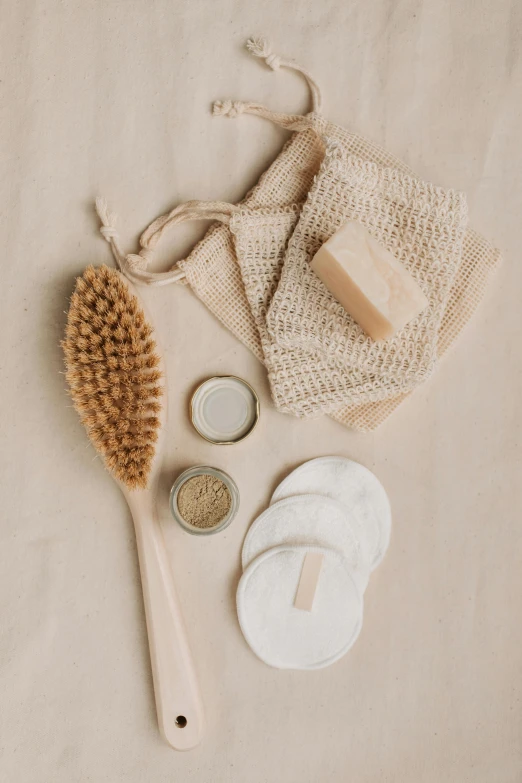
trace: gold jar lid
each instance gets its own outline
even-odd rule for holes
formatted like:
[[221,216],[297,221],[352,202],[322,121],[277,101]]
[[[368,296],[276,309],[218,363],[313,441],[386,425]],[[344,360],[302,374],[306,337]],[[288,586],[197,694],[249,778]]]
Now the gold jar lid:
[[198,433],[209,442],[220,445],[230,445],[240,442],[252,432],[258,421],[260,413],[260,406],[258,396],[252,387],[245,381],[235,376],[216,376],[208,379],[198,386],[191,399],[191,421]]

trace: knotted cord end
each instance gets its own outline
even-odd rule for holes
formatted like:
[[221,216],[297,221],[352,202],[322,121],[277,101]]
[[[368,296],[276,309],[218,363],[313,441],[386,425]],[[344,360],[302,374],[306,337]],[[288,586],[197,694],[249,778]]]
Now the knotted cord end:
[[218,100],[213,103],[212,112],[214,116],[224,116],[234,118],[241,115],[246,110],[246,104],[241,101],[232,101],[230,98],[225,100]]
[[299,72],[303,75],[307,82],[311,93],[312,103],[312,110],[317,113],[321,113],[321,93],[319,87],[309,72],[301,66],[291,60],[284,59],[273,53],[270,45],[266,39],[261,37],[252,37],[247,40],[246,45],[247,50],[254,56],[265,60],[266,63],[272,70],[277,71],[282,66]]
[[100,234],[104,237],[108,243],[113,239],[118,239],[119,235],[117,231],[114,226],[110,226],[102,225],[100,228]]
[[117,216],[113,213],[109,212],[106,200],[101,197],[97,197],[95,201],[95,208],[101,223],[100,232],[103,237],[110,245],[115,259],[120,271],[124,271],[124,266],[125,260],[119,242],[119,234],[115,227],[117,220]]
[[130,270],[134,273],[139,272],[143,272],[147,270],[148,262],[147,258],[140,254],[128,254],[126,257],[126,261]]
[[101,221],[100,233],[110,245],[119,270],[133,283],[140,285],[165,285],[173,282],[180,283],[184,281],[185,276],[184,272],[174,267],[168,273],[147,273],[147,266],[154,256],[153,248],[147,245],[143,246],[138,254],[124,254],[120,247],[118,233],[115,227],[116,221],[116,215],[109,212],[105,199],[98,197],[95,202],[96,211]]
[[101,197],[97,197],[95,201],[95,208],[102,224],[100,228],[101,233],[108,242],[112,238],[117,238],[118,234],[115,228],[117,219],[115,214],[109,212],[107,203],[105,199]]
[[281,58],[272,52],[271,48],[267,40],[261,37],[252,37],[247,40],[246,45],[247,50],[254,56],[265,60],[266,64],[274,71],[278,70],[281,64]]

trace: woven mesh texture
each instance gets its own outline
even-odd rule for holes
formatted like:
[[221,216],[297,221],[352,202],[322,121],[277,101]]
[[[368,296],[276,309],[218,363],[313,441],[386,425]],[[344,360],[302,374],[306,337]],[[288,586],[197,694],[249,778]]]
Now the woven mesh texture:
[[[467,209],[464,194],[438,188],[390,167],[385,168],[345,153],[337,141],[327,147],[325,157],[289,243],[280,281],[267,316],[268,330],[281,346],[317,350],[339,362],[342,366],[387,378],[406,392],[429,377],[436,363],[439,327],[462,256],[462,243],[467,220]],[[310,263],[317,251],[348,219],[361,224],[402,263],[428,297],[429,303],[425,310],[390,339],[377,342],[372,340],[336,300],[310,268]]]
[[325,358],[315,351],[308,352],[299,347],[287,349],[271,338],[266,325],[266,314],[278,283],[285,256],[288,240],[292,237],[301,209],[299,205],[268,210],[263,208],[255,210],[243,207],[233,213],[230,223],[230,229],[235,237],[236,255],[247,297],[260,338],[274,403],[280,411],[302,417],[309,417],[336,411],[348,402],[358,404],[363,401],[375,401],[398,395],[400,387],[389,380],[377,379],[358,370],[348,370]]
[[[369,141],[327,121],[319,115],[309,115],[318,131],[308,130],[295,133],[243,203],[250,208],[286,206],[304,202],[324,157],[324,146],[321,135],[337,140],[347,155],[352,155],[385,167],[391,167],[413,176],[408,167],[385,150]],[[236,254],[231,230],[226,224],[211,228],[181,265],[192,289],[216,317],[240,339],[261,361],[265,361],[260,333],[248,300]],[[450,293],[439,331],[438,354],[443,355],[467,323],[485,294],[490,278],[500,262],[500,254],[484,239],[469,228],[464,235],[461,262]],[[373,431],[408,397],[402,393],[389,399],[361,404],[355,403],[345,405],[331,414],[339,423],[363,431]]]

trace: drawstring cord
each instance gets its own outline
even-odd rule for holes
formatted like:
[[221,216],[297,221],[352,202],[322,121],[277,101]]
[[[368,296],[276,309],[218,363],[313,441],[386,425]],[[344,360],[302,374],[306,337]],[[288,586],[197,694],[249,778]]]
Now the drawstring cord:
[[269,120],[275,124],[292,131],[302,131],[316,128],[317,123],[311,116],[307,115],[289,114],[278,112],[274,112],[260,104],[252,102],[235,101],[229,100],[218,100],[213,103],[213,116],[223,116],[234,119],[244,113],[255,115]]
[[269,44],[265,38],[249,38],[245,46],[251,54],[258,58],[264,59],[266,63],[272,70],[277,71],[281,66],[293,70],[302,74],[307,82],[310,90],[312,101],[312,111],[316,113],[321,113],[322,103],[322,98],[320,89],[316,82],[307,70],[293,61],[284,59],[273,53]]
[[176,282],[182,282],[185,275],[181,270],[174,270],[164,273],[151,273],[146,271],[148,263],[151,259],[151,251],[147,248],[142,248],[139,255],[130,254],[126,255],[122,252],[119,240],[119,235],[115,227],[117,218],[114,213],[109,212],[105,199],[98,197],[95,203],[96,210],[101,222],[100,233],[110,245],[118,268],[130,281],[137,284],[158,286]]
[[251,38],[246,42],[246,47],[253,56],[263,59],[272,70],[278,70],[281,66],[299,72],[304,76],[310,91],[312,103],[312,111],[311,115],[290,114],[274,112],[260,104],[229,99],[218,100],[213,103],[213,115],[218,116],[225,116],[233,119],[244,113],[256,115],[269,120],[278,125],[288,130],[297,131],[316,129],[322,118],[321,116],[322,98],[320,88],[308,71],[292,61],[284,59],[273,53],[267,41],[263,38]]
[[[106,201],[102,198],[96,198],[96,210],[101,222],[100,232],[111,247],[118,269],[134,283],[141,285],[158,286],[173,283],[185,283],[186,274],[178,267],[179,261],[167,272],[159,273],[148,272],[147,268],[154,255],[154,249],[165,231],[170,227],[185,221],[206,219],[228,223],[233,213],[238,210],[237,206],[218,201],[210,202],[190,201],[180,205],[167,214],[159,217],[144,231],[140,238],[141,249],[138,254],[123,254],[119,240],[119,235],[116,229],[116,217],[114,213],[109,212]],[[284,59],[273,53],[267,41],[262,38],[250,38],[245,45],[253,56],[263,59],[272,70],[277,71],[281,66],[301,73],[307,82],[310,91],[312,103],[312,111],[311,115],[286,114],[272,111],[258,103],[228,100],[215,101],[213,105],[213,115],[234,118],[246,112],[269,120],[291,131],[302,131],[312,129],[320,133],[322,96],[319,87],[308,71],[292,61]]]
[[96,210],[101,222],[100,232],[110,245],[119,270],[133,282],[142,285],[157,286],[183,282],[186,274],[181,270],[176,268],[179,262],[174,265],[170,271],[162,273],[155,273],[147,272],[147,266],[154,258],[154,249],[164,232],[171,226],[190,220],[216,220],[228,224],[231,215],[239,208],[226,202],[218,202],[190,201],[178,206],[169,213],[158,218],[144,231],[140,238],[141,249],[139,254],[124,254],[121,249],[118,232],[115,227],[116,223],[116,215],[109,212],[106,201],[102,198],[98,197],[95,202]]
[[145,250],[153,249],[161,238],[166,229],[179,223],[190,220],[213,220],[228,223],[233,212],[237,210],[235,206],[227,202],[213,201],[208,202],[193,200],[178,206],[169,213],[158,218],[142,233],[140,243]]

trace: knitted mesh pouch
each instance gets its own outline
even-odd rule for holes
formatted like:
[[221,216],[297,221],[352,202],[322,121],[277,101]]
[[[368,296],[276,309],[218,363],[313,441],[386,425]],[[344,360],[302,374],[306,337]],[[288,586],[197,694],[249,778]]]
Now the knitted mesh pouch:
[[[248,300],[236,256],[233,234],[226,223],[213,226],[185,260],[176,265],[168,272],[155,274],[147,271],[147,266],[163,226],[170,220],[174,223],[176,210],[154,222],[142,235],[140,253],[127,255],[121,251],[113,215],[108,212],[103,202],[99,200],[97,207],[102,222],[101,233],[111,245],[119,267],[134,283],[148,285],[161,285],[173,282],[189,285],[214,315],[263,362],[264,356],[260,334]],[[305,117],[272,113],[257,104],[228,101],[216,102],[214,112],[232,117],[245,113],[258,114],[295,132],[276,159],[242,203],[252,208],[285,206],[304,202],[325,154],[322,136],[338,141],[346,153],[414,176],[405,164],[377,145],[326,120],[321,114],[320,97],[317,85],[303,69],[274,55],[264,41],[252,40],[246,45],[255,56],[263,58],[274,71],[281,66],[295,69],[303,73],[310,87],[314,111]],[[490,278],[500,262],[500,254],[483,238],[469,228],[464,235],[462,257],[439,329],[438,355],[443,355],[468,322],[485,294]],[[408,396],[402,393],[389,399],[361,404],[347,404],[331,414],[338,422],[361,431],[374,431]],[[177,208],[189,214],[190,205]],[[206,216],[220,218],[209,210]]]
[[233,242],[233,250],[260,343],[263,360],[267,369],[273,400],[279,411],[302,417],[310,417],[333,412],[349,403],[357,404],[363,401],[377,401],[398,393],[399,389],[389,382],[384,383],[356,370],[348,371],[314,352],[308,352],[300,348],[284,348],[271,338],[266,325],[266,314],[279,279],[288,241],[292,235],[301,210],[301,205],[289,205],[285,207],[253,209],[246,205],[234,205],[223,202],[201,202],[193,201],[177,208],[169,215],[154,222],[148,241],[155,243],[169,227],[186,220],[212,217],[228,226]]
[[381,400],[398,394],[400,389],[393,381],[378,379],[356,370],[347,371],[314,351],[307,351],[299,346],[286,348],[273,339],[267,328],[266,315],[280,276],[288,241],[292,236],[301,209],[299,204],[285,208],[253,210],[247,207],[231,208],[230,229],[234,237],[236,255],[247,297],[259,334],[274,403],[280,411],[303,417],[336,411],[347,404]]
[[[461,259],[467,212],[464,195],[451,190],[446,191],[401,172],[347,154],[337,141],[327,142],[325,156],[289,243],[279,284],[268,313],[267,326],[273,338],[282,346],[317,350],[348,367],[379,377],[386,377],[405,392],[430,376],[436,362],[439,327]],[[318,249],[347,219],[359,222],[405,266],[427,296],[429,303],[426,309],[391,339],[377,342],[371,339],[335,299],[309,266]]]

